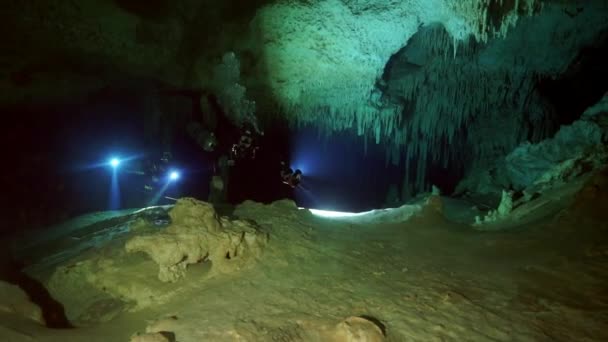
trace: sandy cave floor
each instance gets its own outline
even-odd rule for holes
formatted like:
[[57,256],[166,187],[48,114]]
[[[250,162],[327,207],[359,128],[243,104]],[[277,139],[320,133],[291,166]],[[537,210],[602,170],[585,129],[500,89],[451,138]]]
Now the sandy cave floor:
[[[78,249],[78,255],[62,253],[62,257],[37,256],[28,269],[28,273],[45,283],[56,266],[94,258],[108,258],[121,261],[117,267],[128,271],[121,274],[123,284],[164,294],[139,311],[125,305],[89,308],[86,314],[73,319],[79,329],[51,330],[36,324],[6,317],[0,320],[0,336],[6,341],[128,341],[133,334],[155,325],[166,325],[163,329],[174,333],[178,341],[298,341],[315,340],[311,331],[328,329],[350,316],[364,316],[382,323],[389,341],[608,341],[608,226],[601,202],[584,192],[567,202],[567,208],[533,223],[504,232],[481,232],[459,223],[450,222],[430,206],[407,222],[369,223],[362,224],[316,217],[306,211],[287,207],[280,203],[264,206],[255,204],[245,205],[235,211],[238,216],[254,219],[270,233],[270,242],[258,263],[251,268],[228,275],[208,276],[209,262],[190,266],[186,278],[174,284],[162,284],[156,277],[156,266],[142,254],[124,254],[122,247],[130,232],[99,240],[101,236],[111,235],[112,229],[100,229],[78,239],[67,237],[35,247],[53,255],[59,242],[63,250]],[[73,293],[72,300],[63,301],[67,312],[76,312],[70,305],[80,305],[79,293]],[[101,241],[96,247],[79,248],[84,242]],[[125,227],[113,218],[114,227]]]

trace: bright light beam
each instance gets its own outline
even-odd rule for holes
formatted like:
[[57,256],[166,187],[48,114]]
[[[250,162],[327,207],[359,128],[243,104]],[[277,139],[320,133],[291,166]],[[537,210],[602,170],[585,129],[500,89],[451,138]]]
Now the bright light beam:
[[168,180],[163,186],[155,195],[149,203],[150,206],[156,205],[156,204],[162,197],[169,198],[165,196],[164,195],[168,188],[173,182],[177,181],[180,177],[181,176],[179,172],[174,170],[170,172],[168,176]]
[[157,203],[163,196],[170,184],[170,182],[166,182],[163,186],[154,196],[151,200],[148,205],[151,206],[155,206]]
[[120,165],[120,160],[117,158],[112,158],[109,162],[110,166],[115,169]]
[[116,210],[120,209],[121,204],[120,201],[120,189],[118,179],[118,173],[116,169],[114,169],[112,173],[111,186],[110,190],[109,205],[109,209],[112,210]]
[[335,211],[330,211],[314,209],[308,209],[313,215],[321,217],[330,218],[354,217],[367,214],[366,212],[360,213],[341,212]]

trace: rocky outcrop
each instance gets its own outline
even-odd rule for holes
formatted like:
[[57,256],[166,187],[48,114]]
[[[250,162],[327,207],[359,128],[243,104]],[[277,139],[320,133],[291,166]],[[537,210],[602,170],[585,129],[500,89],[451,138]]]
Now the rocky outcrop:
[[479,193],[492,193],[504,188],[510,188],[517,191],[525,190],[537,192],[542,188],[559,181],[566,181],[600,166],[606,162],[606,150],[605,146],[608,142],[608,93],[602,100],[585,112],[579,120],[570,125],[562,127],[553,138],[547,139],[537,144],[525,143],[520,145],[504,158],[497,160],[494,170],[481,170],[476,174],[465,179],[459,186],[456,192],[461,192],[466,189]]
[[[155,305],[164,305],[185,288],[215,275],[238,271],[252,266],[261,255],[268,241],[268,235],[251,221],[220,218],[210,204],[186,197],[178,201],[169,214],[170,224],[162,228],[143,221],[135,221],[137,229],[133,229],[127,236],[93,252],[87,252],[61,263],[55,270],[46,284],[50,294],[64,305],[68,319],[78,325],[87,325],[110,321],[122,312],[139,310]],[[197,279],[193,282],[184,282],[181,287],[170,284],[185,276],[188,266],[200,262],[196,273]]]
[[303,320],[299,321],[298,330],[301,341],[316,341],[339,342],[382,342],[387,340],[386,326],[378,320],[374,318],[366,316],[352,316],[344,319],[335,325],[328,322],[316,321],[309,321]]
[[[83,100],[104,88],[116,88],[129,92],[139,92],[159,86],[166,88],[201,87],[201,82],[209,79],[211,67],[220,56],[229,50],[240,52],[247,49],[247,35],[242,35],[243,29],[263,1],[255,0],[243,4],[237,1],[162,1],[144,2],[123,0],[107,1],[103,0],[50,2],[25,0],[5,2],[0,14],[3,32],[13,32],[4,43],[1,70],[4,76],[0,82],[0,104],[42,103],[60,101],[74,102]],[[196,71],[202,64],[206,66]]]
[[590,150],[602,144],[604,132],[598,125],[590,121],[583,119],[561,129],[557,133],[554,138],[546,140],[538,144],[534,144],[526,143],[519,146],[505,158],[505,176],[514,189],[520,190],[532,184],[551,169],[566,161],[590,152]]
[[29,299],[27,294],[17,286],[1,281],[0,282],[0,316],[7,315],[20,319],[31,320],[40,324],[43,325],[45,324],[41,309]]
[[327,341],[344,342],[366,341],[373,342],[381,342],[386,340],[385,333],[382,328],[383,327],[367,318],[354,316],[348,318],[341,322],[336,326],[334,331],[329,334]]
[[[484,176],[478,172],[491,168],[496,160],[505,156],[524,141],[538,142],[554,134],[559,129],[553,109],[540,90],[539,79],[555,79],[570,65],[574,65],[580,51],[601,41],[608,24],[605,19],[606,4],[599,1],[588,1],[578,15],[572,18],[567,15],[562,4],[546,3],[542,10],[533,16],[521,18],[504,39],[493,39],[484,44],[472,41],[450,46],[452,37],[442,25],[423,26],[391,60],[384,76],[386,84],[381,86],[390,102],[404,106],[401,123],[394,125],[401,132],[392,134],[394,141],[390,157],[395,164],[406,158],[406,173],[403,183],[414,186],[416,192],[428,190],[429,167],[460,168],[475,181]],[[502,186],[491,189],[499,197]],[[593,68],[602,68],[598,62]],[[592,103],[585,103],[582,109]]]
[[212,264],[212,271],[221,273],[237,270],[247,266],[260,256],[268,240],[268,235],[248,221],[219,218],[212,205],[190,198],[186,198],[178,201],[170,214],[173,223],[164,231],[153,234],[134,237],[126,243],[125,248],[127,252],[144,252],[152,258],[159,267],[158,278],[164,282],[174,282],[185,276],[188,265],[210,260]]

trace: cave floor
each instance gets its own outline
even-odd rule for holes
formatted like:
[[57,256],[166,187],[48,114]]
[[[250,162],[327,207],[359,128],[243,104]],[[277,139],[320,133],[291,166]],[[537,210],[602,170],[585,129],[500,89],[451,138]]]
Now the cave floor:
[[[608,225],[600,202],[595,199],[581,204],[576,202],[558,213],[507,231],[476,231],[463,224],[450,222],[435,211],[427,210],[403,223],[358,223],[315,217],[304,211],[288,210],[276,205],[257,206],[241,211],[241,216],[254,219],[270,233],[270,242],[259,262],[250,268],[234,274],[208,276],[209,262],[190,266],[186,278],[174,284],[164,284],[157,280],[155,265],[143,256],[122,253],[123,237],[118,237],[102,247],[89,249],[81,255],[51,264],[65,264],[89,258],[112,258],[121,262],[116,267],[130,270],[121,274],[121,285],[135,287],[137,291],[161,291],[167,295],[161,299],[154,299],[138,310],[116,310],[111,316],[100,307],[88,311],[90,321],[86,323],[80,316],[77,329],[54,330],[22,321],[2,320],[0,334],[8,341],[18,336],[34,341],[126,341],[135,333],[154,328],[174,332],[178,341],[304,341],[321,340],[314,331],[328,330],[349,316],[362,316],[383,323],[389,341],[608,341]],[[52,270],[44,269],[44,257],[29,272],[44,283]],[[66,312],[80,303],[75,292],[74,299],[65,301]],[[92,313],[111,318],[104,320],[91,317]]]

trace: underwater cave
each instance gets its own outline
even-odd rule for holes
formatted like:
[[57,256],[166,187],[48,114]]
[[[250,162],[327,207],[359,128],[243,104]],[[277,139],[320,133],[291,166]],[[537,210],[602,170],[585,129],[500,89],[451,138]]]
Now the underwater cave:
[[250,1],[126,0],[46,1],[7,1],[0,14],[4,42],[0,99],[5,157],[1,174],[3,223],[0,227],[0,340],[7,341],[381,341],[608,341],[608,10],[606,0],[571,1],[551,0],[262,0]]

